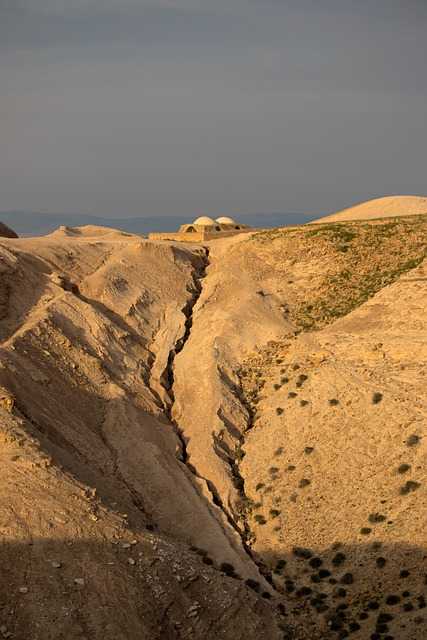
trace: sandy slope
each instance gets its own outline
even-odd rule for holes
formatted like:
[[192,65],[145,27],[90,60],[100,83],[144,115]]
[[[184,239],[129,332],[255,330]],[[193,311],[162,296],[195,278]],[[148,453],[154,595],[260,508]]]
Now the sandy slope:
[[381,198],[374,199],[353,206],[311,222],[310,224],[316,224],[328,222],[334,222],[356,220],[366,220],[389,217],[418,215],[427,213],[427,197],[415,196],[388,196]]
[[[303,334],[275,347],[247,365],[248,379],[264,378],[253,429],[247,434],[241,468],[248,497],[252,500],[251,528],[257,537],[254,547],[273,569],[278,588],[290,592],[290,618],[306,609],[305,631],[309,638],[336,638],[354,628],[354,638],[373,639],[379,614],[383,614],[387,637],[402,640],[424,639],[427,620],[425,609],[427,565],[426,545],[427,505],[426,443],[427,409],[426,395],[427,367],[427,263],[422,264],[343,319],[316,333]],[[312,617],[312,631],[307,621]]]
[[[2,586],[18,594],[22,579],[31,592],[38,591],[35,605],[31,597],[22,600],[21,615],[11,619],[14,599],[6,606],[7,629],[17,638],[36,637],[38,625],[44,638],[102,637],[108,628],[107,637],[133,638],[138,623],[154,618],[158,627],[140,637],[217,637],[218,625],[201,602],[190,615],[174,584],[167,586],[159,576],[158,593],[152,583],[143,610],[130,616],[118,636],[118,627],[108,611],[91,622],[91,608],[74,612],[80,631],[64,636],[68,613],[53,614],[63,573],[54,573],[52,589],[42,587],[52,582],[50,563],[53,536],[65,564],[73,562],[88,579],[88,590],[75,597],[92,599],[92,606],[131,607],[138,586],[114,569],[97,597],[98,583],[106,580],[105,569],[99,570],[99,581],[91,576],[112,560],[111,540],[124,533],[110,530],[109,522],[120,514],[121,530],[130,529],[129,535],[147,540],[147,527],[173,538],[175,545],[165,557],[164,570],[170,572],[172,555],[177,554],[178,564],[186,553],[182,543],[203,549],[203,565],[194,555],[188,562],[196,581],[202,580],[213,611],[224,611],[223,637],[276,637],[275,624],[267,602],[251,613],[245,605],[256,597],[241,581],[217,571],[224,562],[242,577],[262,581],[257,568],[242,547],[239,535],[213,500],[206,483],[185,464],[186,452],[176,426],[169,420],[167,383],[170,355],[184,336],[187,310],[197,296],[196,276],[204,267],[205,250],[150,242],[108,230],[84,228],[77,230],[62,229],[41,239],[4,240],[0,246],[1,357],[0,376],[0,406],[5,457],[12,460],[4,472],[1,507],[7,527],[3,534],[16,551],[11,558],[6,551],[7,566],[17,562],[13,583]],[[42,454],[42,464],[33,453],[22,466],[8,448],[8,419],[19,425],[22,432],[11,440],[18,449],[35,438]],[[91,500],[84,514],[73,510],[73,498],[68,498],[67,477],[73,486],[77,483]],[[34,566],[34,575],[25,568],[20,549],[21,528],[27,539],[37,540],[37,558],[24,553],[26,563]],[[54,513],[72,510],[72,528],[58,528]],[[161,618],[146,612],[162,601]],[[241,620],[237,628],[231,619],[240,609],[247,622]],[[55,483],[42,471],[46,465],[56,477]],[[80,553],[87,561],[84,566],[76,560]],[[45,613],[37,609],[37,601],[44,603]],[[110,592],[111,585],[118,585],[118,593]],[[44,513],[52,513],[51,527]],[[107,521],[98,524],[100,511]],[[181,630],[171,624],[175,617]],[[201,576],[200,565],[209,572]]]

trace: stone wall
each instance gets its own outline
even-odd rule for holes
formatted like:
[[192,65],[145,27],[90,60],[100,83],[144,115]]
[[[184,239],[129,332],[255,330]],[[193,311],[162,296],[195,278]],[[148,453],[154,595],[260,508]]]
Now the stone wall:
[[172,232],[150,233],[147,237],[151,240],[168,240],[173,241],[196,242],[203,242],[226,237],[242,233],[246,233],[254,230],[253,229],[246,229],[215,232],[206,232],[202,231],[182,233],[183,232]]

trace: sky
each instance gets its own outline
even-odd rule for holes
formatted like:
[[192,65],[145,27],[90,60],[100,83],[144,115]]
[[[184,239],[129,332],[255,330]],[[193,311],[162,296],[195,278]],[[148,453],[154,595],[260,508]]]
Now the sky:
[[366,199],[387,194],[426,194],[427,106],[427,1],[421,0],[185,0],[0,0],[0,209],[81,213],[115,217],[171,215],[233,215],[266,212],[330,212]]

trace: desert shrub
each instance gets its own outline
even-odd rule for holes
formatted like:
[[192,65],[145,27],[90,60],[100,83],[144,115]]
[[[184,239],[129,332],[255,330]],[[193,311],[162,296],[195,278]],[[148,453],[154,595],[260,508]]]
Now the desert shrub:
[[287,471],[290,471],[291,472],[295,470],[296,469],[295,465],[290,464],[290,465],[287,466]]
[[419,444],[419,443],[421,439],[418,435],[414,434],[413,434],[409,436],[406,441],[406,445],[409,447],[415,446],[415,445]]
[[372,531],[372,529],[368,527],[362,527],[360,530],[361,535],[369,535]]
[[400,465],[397,470],[399,474],[403,474],[410,470],[412,465],[404,463]]
[[285,559],[280,559],[276,564],[275,569],[274,569],[276,573],[280,573],[285,567],[287,563]]
[[402,495],[406,495],[418,489],[421,485],[421,484],[415,481],[410,480],[405,483],[400,489],[400,494]]
[[381,402],[383,398],[383,397],[382,393],[379,392],[375,392],[372,397],[372,402],[373,404],[377,404]]
[[270,515],[273,519],[279,516],[281,512],[280,511],[280,510],[275,509],[271,509],[269,513],[270,513]]
[[346,555],[341,552],[339,552],[333,557],[332,562],[332,563],[334,566],[338,566],[344,563],[346,559]]
[[282,415],[284,410],[283,409],[282,407],[277,407],[276,409],[276,413],[278,416]]
[[319,568],[323,563],[322,559],[318,557],[315,557],[310,559],[309,564],[312,568]]
[[256,491],[259,491],[265,487],[265,484],[261,482],[257,484],[255,488]]
[[399,603],[401,599],[399,596],[393,594],[388,596],[387,597],[385,601],[387,605],[391,605],[391,606],[395,605]]
[[225,562],[222,562],[220,566],[221,571],[227,575],[230,576],[234,577],[235,573],[235,569],[233,565],[229,563]]
[[285,583],[285,588],[287,593],[291,593],[295,591],[295,586],[293,581],[291,580],[286,580]]
[[308,455],[310,454],[314,451],[314,447],[308,446],[306,446],[304,450],[304,453]]
[[318,573],[319,577],[322,579],[326,578],[331,576],[331,572],[329,570],[325,569],[320,569]]
[[279,456],[283,454],[284,450],[283,447],[279,447],[279,449],[278,447],[274,453],[275,456]]
[[258,514],[254,516],[254,520],[260,525],[264,525],[268,522],[267,521],[263,515],[259,514]]
[[378,513],[371,513],[368,518],[369,522],[372,523],[378,523],[383,522],[386,520],[386,516],[383,515]]
[[376,560],[376,564],[378,568],[383,568],[386,564],[387,561],[386,560],[384,557],[377,557]]
[[289,382],[289,378],[285,376],[286,377],[282,377],[281,379],[281,383],[284,384],[288,383]]
[[297,393],[295,392],[289,392],[288,394],[288,398],[293,398],[297,397]]
[[300,400],[300,405],[303,407],[308,405],[308,401],[306,400]]
[[310,485],[311,484],[311,480],[307,479],[308,478],[304,478],[300,480],[299,485],[298,483],[299,488],[304,488]]
[[257,581],[250,578],[248,578],[245,582],[248,587],[257,592],[260,590],[260,585]]
[[300,374],[296,383],[297,388],[298,387],[301,387],[303,384],[308,378],[309,377],[305,374]]
[[329,403],[330,406],[335,406],[339,405],[339,400],[334,398],[333,399],[329,399],[328,403]]
[[308,560],[312,558],[313,557],[313,553],[310,549],[302,547],[293,547],[292,552],[296,557]]
[[281,385],[276,383],[276,384],[273,385],[273,387],[276,391],[280,389],[281,387]]
[[275,475],[279,472],[279,468],[274,466],[272,466],[271,468],[270,466],[269,472],[271,475]]

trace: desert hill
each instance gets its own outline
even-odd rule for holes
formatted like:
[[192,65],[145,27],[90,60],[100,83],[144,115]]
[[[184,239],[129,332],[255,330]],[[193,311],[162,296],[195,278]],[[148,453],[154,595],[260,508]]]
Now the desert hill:
[[5,239],[0,242],[0,451],[3,472],[0,487],[1,559],[9,580],[0,582],[0,633],[12,638],[161,638],[334,639],[338,638],[420,640],[425,636],[426,527],[425,458],[426,293],[427,215],[396,220],[325,225],[251,233],[201,245],[146,241],[137,236],[96,226],[64,227],[41,238]]
[[369,220],[381,218],[406,216],[427,214],[427,197],[404,195],[400,196],[388,196],[367,201],[311,222],[311,224],[357,220]]

